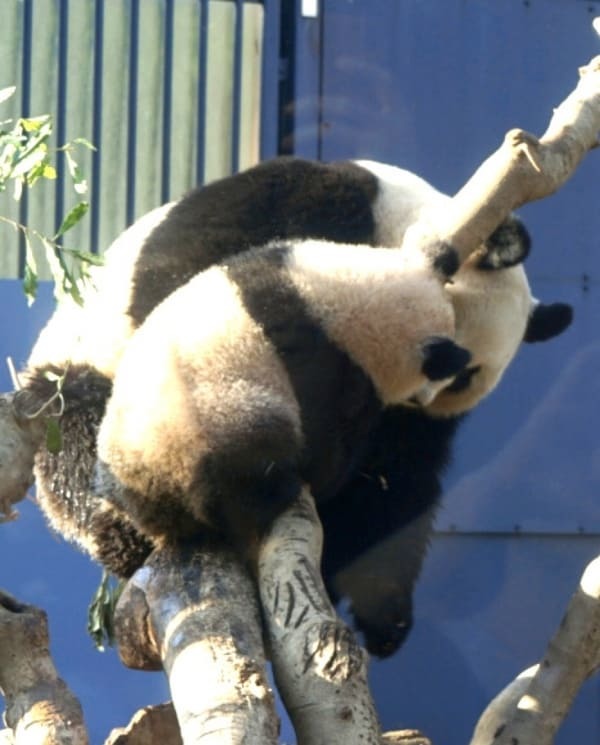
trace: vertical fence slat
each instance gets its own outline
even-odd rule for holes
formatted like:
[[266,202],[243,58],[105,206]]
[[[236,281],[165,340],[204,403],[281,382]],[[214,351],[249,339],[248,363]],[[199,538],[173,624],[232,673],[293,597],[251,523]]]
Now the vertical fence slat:
[[96,149],[92,156],[91,163],[91,175],[90,198],[91,203],[90,216],[90,250],[95,253],[100,252],[100,217],[103,206],[101,189],[102,173],[102,161],[100,155],[103,146],[102,131],[102,118],[103,104],[102,87],[104,56],[104,2],[96,2],[93,21],[94,29],[93,66],[92,89],[93,93],[92,112],[93,121],[92,126],[92,143]]
[[[22,114],[23,35],[22,31],[23,27],[24,4],[19,0],[7,0],[3,5],[2,20],[0,27],[0,88],[16,86],[18,91],[12,97],[0,105],[0,120],[15,119]],[[0,276],[18,276],[20,267],[19,256],[20,252],[20,238],[13,228],[0,222]],[[0,214],[9,219],[18,222],[20,218],[20,207],[13,197],[11,186],[0,195]]]
[[208,43],[209,21],[209,0],[199,0],[200,4],[199,54],[198,97],[198,110],[196,140],[198,146],[196,161],[196,183],[201,183],[205,180],[206,162],[206,144],[207,96],[208,66]]
[[[265,13],[262,3],[243,3],[244,20],[241,59],[241,79],[239,119],[240,123],[238,137],[239,148],[237,170],[244,169],[259,161],[261,157],[261,120],[263,112],[262,99],[264,89],[262,75],[262,59],[265,53],[263,40],[265,24]],[[271,125],[276,129],[277,117],[276,111]]]
[[[23,30],[21,80],[21,116],[28,117],[31,113],[31,88],[33,21],[33,15],[32,0],[24,0],[23,7]],[[18,214],[20,223],[24,225],[28,223],[29,192],[25,192],[21,198]],[[23,235],[19,233],[18,250],[18,275],[23,277],[25,265],[25,240]]]
[[137,91],[137,131],[135,161],[132,167],[135,175],[135,202],[134,219],[153,208],[161,204],[161,178],[162,148],[169,145],[163,141],[164,74],[163,65],[165,48],[164,3],[155,1],[149,2],[140,2],[139,11]]
[[126,175],[127,181],[126,216],[128,223],[133,223],[135,216],[137,140],[138,128],[138,90],[139,24],[140,13],[139,0],[130,0],[129,45],[129,78],[128,101],[128,124],[127,151],[127,171]]
[[200,74],[200,29],[201,7],[198,0],[176,0],[174,7],[173,42],[173,56],[171,82],[172,86],[171,123],[169,140],[163,142],[163,155],[168,158],[170,170],[169,175],[168,194],[164,196],[163,201],[176,197],[197,183],[197,153],[201,144],[198,135],[198,82]]
[[[57,75],[55,124],[54,128],[57,146],[63,145],[66,141],[67,102],[68,90],[68,73],[69,35],[69,0],[59,0],[57,11],[58,16]],[[59,187],[55,191],[54,220],[55,231],[58,231],[64,212],[65,204],[64,189]],[[56,167],[59,184],[64,184],[65,174],[65,160],[61,153],[56,156]]]
[[232,172],[237,172],[240,167],[240,143],[241,121],[242,75],[242,49],[244,34],[244,0],[235,0],[235,22],[234,41],[233,60],[232,103],[232,124],[231,122],[232,134],[231,139],[232,145],[231,166]]
[[[59,28],[60,18],[58,0],[37,0],[26,4],[27,25],[25,42],[30,48],[29,55],[24,53],[23,91],[28,100],[23,100],[23,110],[26,115],[34,116],[47,113],[52,114],[56,125],[57,111],[57,101],[56,92],[58,84],[59,66]],[[45,235],[52,236],[54,232],[57,183],[41,180],[33,189],[27,192],[22,203],[24,223]],[[31,240],[41,279],[50,276],[45,263],[45,252],[39,241]],[[48,143],[50,148],[57,147],[56,130]],[[29,63],[25,63],[25,57],[29,57]]]
[[174,36],[174,0],[165,0],[164,23],[164,48],[163,71],[163,103],[162,132],[161,189],[161,203],[169,201],[171,178],[171,150],[172,140],[171,135],[173,100],[173,81],[174,73],[173,64],[174,56],[173,52]]
[[99,220],[98,250],[102,252],[127,223],[127,195],[128,137],[129,63],[129,28],[130,22],[129,5],[121,0],[104,0],[103,35],[103,50],[101,92],[100,127],[102,134],[98,156],[102,176],[99,188],[101,211]]

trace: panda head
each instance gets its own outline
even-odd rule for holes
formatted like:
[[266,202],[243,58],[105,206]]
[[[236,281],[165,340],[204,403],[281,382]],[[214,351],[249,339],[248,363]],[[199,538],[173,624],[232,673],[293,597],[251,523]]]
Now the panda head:
[[530,242],[524,227],[516,218],[511,217],[493,234],[481,250],[472,254],[447,285],[447,291],[451,298],[455,313],[456,331],[455,343],[471,351],[472,358],[467,367],[456,376],[423,410],[434,416],[454,416],[468,411],[495,388],[523,341],[530,342],[544,341],[560,334],[570,325],[573,315],[571,306],[562,303],[542,304],[533,297],[522,262],[529,252]]

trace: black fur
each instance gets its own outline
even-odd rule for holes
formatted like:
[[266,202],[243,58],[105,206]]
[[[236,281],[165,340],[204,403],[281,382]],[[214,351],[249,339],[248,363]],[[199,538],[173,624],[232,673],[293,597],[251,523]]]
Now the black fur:
[[546,304],[539,303],[535,307],[529,319],[525,334],[524,341],[531,343],[545,341],[561,333],[571,324],[573,316],[573,310],[571,306],[562,303]]
[[243,301],[250,315],[261,325],[285,366],[300,407],[305,444],[300,465],[302,478],[309,483],[317,500],[325,499],[335,495],[355,467],[373,426],[380,414],[381,408],[372,383],[363,371],[340,349],[330,341],[282,269],[276,281],[273,277],[274,263],[280,262],[285,251],[284,247],[278,251],[257,251],[252,262],[233,260],[228,263],[228,275],[239,287]]
[[458,255],[455,249],[450,244],[444,244],[440,247],[440,251],[434,259],[433,264],[434,269],[440,272],[446,277],[452,277],[458,270],[460,265]]
[[497,270],[514,266],[524,261],[529,254],[531,246],[531,240],[527,230],[519,219],[512,215],[503,221],[487,240],[485,244],[487,250],[477,264],[478,268],[484,270]]
[[423,343],[423,360],[422,371],[429,380],[438,381],[453,377],[461,372],[469,362],[471,358],[470,352],[456,345],[452,340],[438,337],[431,337]]
[[278,158],[190,192],[175,205],[164,222],[157,226],[146,241],[140,259],[135,267],[132,298],[129,313],[138,326],[159,302],[197,273],[233,254],[279,239],[312,237],[344,243],[373,244],[375,227],[371,205],[377,193],[377,180],[369,171],[350,162],[326,164],[294,158]]
[[[133,527],[127,514],[120,514],[116,511],[104,512],[101,500],[92,488],[92,477],[96,460],[96,437],[112,387],[111,381],[88,366],[71,365],[66,370],[49,365],[44,372],[40,372],[30,379],[25,389],[17,394],[15,404],[20,412],[31,414],[53,398],[57,390],[56,382],[48,378],[45,371],[62,380],[61,389],[64,409],[60,419],[61,449],[55,454],[42,447],[36,456],[37,481],[45,486],[38,490],[38,497],[46,514],[57,527],[68,525],[71,532],[84,537],[93,536],[96,547],[95,554],[100,562],[118,576],[129,577],[146,559],[152,548],[151,543]],[[54,413],[58,413],[61,403],[55,398]]]
[[[62,380],[62,394],[64,409],[61,419],[61,448],[55,455],[44,448],[36,456],[36,468],[50,488],[50,498],[55,494],[63,495],[57,500],[56,509],[67,512],[69,518],[74,520],[77,529],[83,528],[89,521],[92,510],[90,495],[90,476],[96,456],[96,436],[112,386],[109,380],[87,366],[72,365],[66,370],[49,365],[46,371]],[[54,398],[53,413],[57,414],[61,403],[55,396],[57,389],[56,381],[41,373],[29,381],[26,388],[17,395],[16,404],[19,411],[30,415],[44,404]],[[54,505],[49,505],[49,511],[54,512]]]
[[[450,462],[452,440],[463,417],[436,419],[417,409],[396,407],[384,412],[355,475],[333,500],[317,505],[325,536],[322,565],[326,585],[334,602],[340,598],[340,578],[349,567],[354,567],[343,588],[349,597],[356,627],[364,633],[366,645],[370,653],[382,657],[392,654],[402,642],[412,625],[412,592],[426,553],[430,530],[407,542],[404,529],[425,515],[425,526],[433,521],[441,493],[440,477]],[[385,564],[369,562],[369,552],[387,540],[389,547]]]

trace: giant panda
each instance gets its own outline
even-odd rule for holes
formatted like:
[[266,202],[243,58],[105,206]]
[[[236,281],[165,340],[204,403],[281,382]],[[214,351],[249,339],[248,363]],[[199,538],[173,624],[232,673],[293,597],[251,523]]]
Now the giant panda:
[[[143,533],[158,543],[184,539],[209,527],[242,551],[256,544],[275,516],[299,495],[303,483],[308,485],[317,503],[333,498],[347,481],[384,408],[407,401],[433,400],[437,386],[455,378],[468,364],[471,354],[452,340],[456,330],[453,304],[444,287],[446,278],[426,256],[410,251],[312,240],[251,249],[196,275],[157,306],[131,338],[116,369],[112,391],[98,435],[99,486],[101,493],[121,506]],[[522,293],[521,303],[528,308],[529,293]]]
[[[32,351],[18,399],[24,412],[34,411],[56,391],[46,372],[62,373],[62,450],[54,455],[41,446],[35,460],[39,500],[53,527],[76,542],[117,575],[127,577],[141,564],[153,545],[115,505],[90,493],[90,481],[96,458],[96,436],[111,390],[115,370],[133,332],[159,303],[202,270],[223,259],[275,240],[314,238],[344,243],[391,247],[400,245],[407,228],[426,212],[445,208],[448,198],[415,175],[395,167],[370,162],[325,164],[283,157],[191,192],[180,200],[153,211],[122,234],[107,253],[106,265],[98,271],[84,308],[66,304],[58,308]],[[570,324],[570,308],[561,304],[545,306],[532,300],[521,263],[528,251],[528,237],[517,221],[510,220],[456,274],[446,290],[455,296],[455,312],[474,361],[428,404],[388,407],[369,435],[351,475],[333,496],[318,505],[325,532],[323,574],[332,598],[347,596],[370,652],[383,656],[394,652],[411,624],[411,592],[424,556],[440,492],[440,477],[449,460],[452,442],[463,415],[494,387],[521,342],[551,338]],[[376,546],[388,547],[392,536],[399,536],[392,549],[394,564],[372,550]],[[527,307],[513,303],[526,286]]]

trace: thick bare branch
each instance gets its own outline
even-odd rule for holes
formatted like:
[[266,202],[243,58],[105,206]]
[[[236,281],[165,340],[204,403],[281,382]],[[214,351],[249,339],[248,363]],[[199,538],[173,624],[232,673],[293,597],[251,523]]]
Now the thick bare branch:
[[377,718],[366,680],[367,655],[358,645],[353,634],[337,616],[324,589],[319,569],[321,556],[322,532],[312,498],[306,489],[298,502],[278,518],[260,549],[259,564],[259,583],[265,623],[269,638],[271,658],[278,687],[296,731],[298,741],[305,745],[340,742],[346,745],[362,745],[380,743],[380,734]]
[[540,664],[522,674],[494,699],[483,714],[476,728],[471,745],[511,745],[516,742],[526,745],[551,745],[555,735],[582,684],[600,667],[600,555],[588,565],[557,632],[549,643],[546,653]]
[[212,546],[205,549],[156,551],[129,582],[118,604],[115,620],[121,658],[127,666],[144,669],[158,669],[162,666],[167,674],[183,740],[186,745],[194,743],[228,745],[258,743],[268,745],[277,743],[278,725],[273,696],[266,679],[261,623],[254,583],[233,553],[220,547]]
[[0,394],[0,522],[12,519],[17,515],[12,506],[23,499],[28,489],[33,484],[33,472],[34,456],[43,438],[44,428],[43,422],[35,418],[31,419],[20,415],[15,408],[15,393]]
[[106,740],[104,745],[182,745],[179,727],[173,705],[169,703],[147,707],[137,712],[126,727],[114,729]]
[[80,704],[59,676],[50,657],[47,621],[45,613],[35,607],[21,604],[5,592],[0,591],[0,689],[5,698],[6,708],[5,720],[12,733],[14,745],[87,745],[88,740]]
[[511,211],[526,203],[549,196],[562,186],[573,173],[586,153],[597,146],[600,129],[600,57],[596,57],[585,67],[581,68],[579,82],[575,89],[555,110],[547,130],[539,140],[535,136],[518,129],[510,131],[502,144],[481,166],[453,198],[444,214],[428,215],[428,223],[418,223],[407,232],[407,242],[422,245],[439,239],[453,246],[458,253],[461,263],[485,240]]

